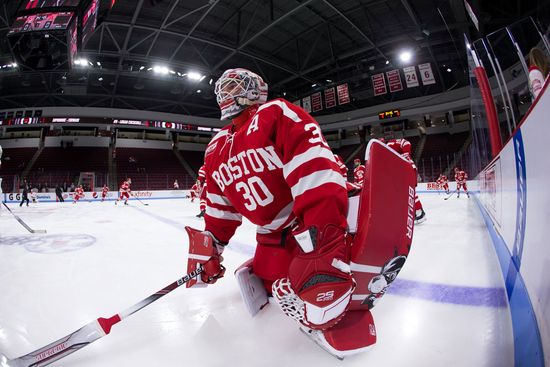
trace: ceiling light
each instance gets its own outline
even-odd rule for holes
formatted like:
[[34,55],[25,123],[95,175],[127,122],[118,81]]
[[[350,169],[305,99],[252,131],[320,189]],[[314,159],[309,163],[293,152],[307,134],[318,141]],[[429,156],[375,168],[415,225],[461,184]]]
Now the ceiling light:
[[209,85],[212,85],[213,82],[213,78],[212,77],[209,81]]
[[326,79],[327,84],[328,83],[332,83],[332,80],[328,79]]
[[100,76],[98,79],[99,81],[103,81],[104,80],[103,77]]
[[203,78],[204,78],[204,76],[197,72],[193,72],[193,71],[187,74],[188,79],[199,81],[200,80]]
[[11,64],[11,66],[15,68],[18,67],[18,64],[14,62],[14,63]]
[[153,67],[153,70],[155,73],[165,75],[169,73],[169,69],[165,66],[163,66],[157,65]]
[[138,69],[141,71],[145,69],[145,66],[142,66]]
[[452,69],[451,68],[447,68],[446,71],[450,73],[451,71],[452,73]]
[[315,83],[310,86],[313,88],[317,87],[317,84]]
[[196,89],[196,93],[200,94],[202,92],[199,88],[197,91]]
[[74,62],[75,65],[79,65],[83,67],[87,66],[88,64],[88,60],[84,58],[77,58],[79,59],[75,59]]
[[386,60],[385,64],[388,65],[390,63],[389,60]]
[[412,53],[409,51],[403,51],[399,56],[401,61],[405,63],[410,61],[412,58]]
[[101,62],[98,61],[96,64],[98,65],[96,66],[101,66]]

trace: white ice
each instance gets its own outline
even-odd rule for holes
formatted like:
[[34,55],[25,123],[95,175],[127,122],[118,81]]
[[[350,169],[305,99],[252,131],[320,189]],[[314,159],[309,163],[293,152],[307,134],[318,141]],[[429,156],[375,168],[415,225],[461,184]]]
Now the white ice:
[[[364,353],[339,361],[318,347],[300,332],[296,323],[283,315],[273,303],[253,318],[249,316],[241,300],[233,271],[254,253],[255,229],[251,223],[244,222],[224,254],[228,275],[215,285],[199,289],[188,289],[181,287],[114,326],[110,334],[90,345],[56,362],[52,366],[232,366],[425,366],[513,366],[513,343],[508,304],[476,303],[471,300],[469,289],[503,291],[503,280],[491,241],[474,200],[465,197],[442,200],[446,195],[421,194],[428,220],[416,228],[410,258],[399,276],[402,292],[388,292],[373,311],[379,341]],[[30,234],[3,208],[0,215],[0,351],[11,359],[26,354],[70,333],[98,317],[111,317],[185,275],[188,242],[184,227],[188,225],[203,229],[203,221],[195,217],[198,212],[198,203],[187,200],[152,200],[147,207],[133,200],[129,206],[116,206],[111,202],[81,202],[77,204],[40,203],[25,207],[9,204],[13,211],[35,229],[47,229],[47,234]]]

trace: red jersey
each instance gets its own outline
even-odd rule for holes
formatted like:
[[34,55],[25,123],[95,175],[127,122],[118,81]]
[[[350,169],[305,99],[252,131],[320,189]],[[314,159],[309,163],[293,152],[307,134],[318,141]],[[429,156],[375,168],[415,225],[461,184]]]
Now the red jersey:
[[354,183],[359,184],[357,185],[362,185],[363,183],[364,176],[365,172],[365,167],[364,165],[360,165],[354,168]]
[[436,182],[439,184],[443,185],[447,183],[448,183],[448,178],[444,175],[440,175],[440,177],[438,178]]
[[85,193],[84,192],[83,188],[76,188],[75,190],[75,194],[79,196],[81,196]]
[[122,192],[129,192],[131,191],[130,187],[130,183],[128,181],[124,181],[121,185],[119,191]]
[[198,192],[199,190],[199,186],[196,184],[195,184],[191,187],[191,191]]
[[205,228],[221,241],[229,241],[242,220],[242,215],[258,226],[257,234],[266,234],[280,231],[294,223],[296,219],[307,228],[314,225],[321,229],[329,223],[346,228],[347,198],[346,183],[341,174],[333,154],[321,133],[319,125],[310,115],[301,108],[283,99],[275,99],[258,107],[239,128],[231,124],[222,129],[210,142],[205,152],[206,184],[208,188],[206,195],[207,205],[205,217]]
[[102,188],[102,193],[106,194],[109,190],[109,187],[105,186]]
[[411,144],[408,140],[404,139],[395,139],[387,142],[387,145],[392,149],[398,153],[403,157],[412,162],[411,153],[411,148],[412,148]]
[[347,180],[348,170],[347,166],[345,165],[343,160],[338,154],[334,154],[335,159],[337,164],[338,164],[340,171],[343,177]]
[[206,180],[206,175],[205,164],[204,164],[199,168],[197,180],[198,179],[200,183],[200,185],[204,185],[204,184]]
[[458,183],[465,183],[468,178],[468,176],[466,172],[464,171],[457,171],[459,172],[455,172],[455,181]]

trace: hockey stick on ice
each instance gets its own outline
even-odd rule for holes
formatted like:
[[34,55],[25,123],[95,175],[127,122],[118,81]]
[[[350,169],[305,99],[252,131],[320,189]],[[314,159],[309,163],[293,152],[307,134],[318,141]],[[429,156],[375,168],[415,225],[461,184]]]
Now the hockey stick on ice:
[[447,200],[453,196],[457,191],[458,190],[456,190],[452,191],[449,195],[448,193],[448,196],[443,199],[446,200]]
[[15,218],[17,221],[31,233],[47,233],[46,230],[34,230],[27,225],[23,220],[14,213],[11,210],[5,203],[6,202],[2,202],[2,203]]
[[65,336],[54,342],[23,356],[11,360],[0,354],[0,367],[39,367],[48,365],[53,362],[73,353],[110,333],[112,326],[167,294],[199,275],[203,270],[202,266],[172,283],[122,312],[108,318],[99,318],[87,324],[69,335]]
[[133,197],[143,205],[146,206],[150,205],[147,203],[145,203],[142,201],[136,196],[132,194]]

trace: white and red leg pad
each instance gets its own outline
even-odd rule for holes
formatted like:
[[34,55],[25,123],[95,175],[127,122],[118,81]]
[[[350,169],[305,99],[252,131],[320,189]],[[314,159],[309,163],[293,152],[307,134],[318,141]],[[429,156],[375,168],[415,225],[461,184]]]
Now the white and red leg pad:
[[[365,178],[360,198],[356,226],[356,230],[351,251],[351,270],[357,286],[352,296],[351,310],[372,308],[377,300],[383,295],[404,264],[412,242],[415,214],[415,189],[417,181],[415,170],[409,162],[391,149],[376,140],[371,140],[367,146],[365,162]],[[349,223],[349,227],[354,227],[353,223]]]
[[370,311],[366,310],[357,310],[353,311],[348,311],[338,324],[326,330],[315,330],[302,327],[302,331],[320,346],[331,354],[340,359],[365,351],[367,348],[376,343],[376,328]]
[[251,316],[255,316],[264,306],[268,304],[268,296],[261,279],[254,274],[252,266],[253,259],[251,258],[243,264],[234,272],[237,280],[242,298],[247,310]]

